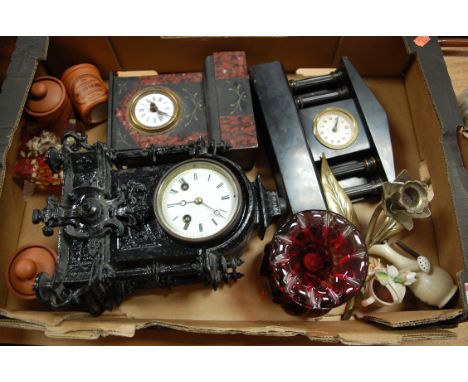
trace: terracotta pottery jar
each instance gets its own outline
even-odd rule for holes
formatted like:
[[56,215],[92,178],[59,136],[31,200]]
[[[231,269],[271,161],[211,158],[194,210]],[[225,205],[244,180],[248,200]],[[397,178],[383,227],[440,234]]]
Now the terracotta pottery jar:
[[62,74],[62,80],[65,86],[73,104],[83,120],[86,124],[94,124],[102,122],[107,119],[107,110],[108,92],[107,87],[100,75],[98,68],[91,64],[85,63],[70,67]]
[[36,294],[33,290],[33,285],[38,274],[44,272],[51,276],[55,273],[56,261],[56,253],[50,248],[44,245],[35,243],[31,243],[19,249],[11,258],[6,269],[6,278],[7,286],[12,293],[17,297],[24,300],[32,300],[36,298]]
[[53,123],[59,120],[67,120],[72,116],[73,112],[72,106],[63,83],[57,78],[49,76],[44,76],[36,79],[31,87],[25,109],[27,113],[33,117],[40,123],[46,124]]

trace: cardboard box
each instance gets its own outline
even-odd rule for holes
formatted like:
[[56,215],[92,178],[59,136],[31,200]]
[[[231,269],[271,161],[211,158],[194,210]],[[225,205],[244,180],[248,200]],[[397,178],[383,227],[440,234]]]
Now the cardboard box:
[[[279,59],[291,75],[301,68],[334,68],[344,54],[348,56],[382,104],[389,117],[397,173],[406,167],[413,177],[429,178],[436,194],[431,206],[433,215],[430,219],[415,221],[415,230],[404,236],[405,241],[449,272],[459,286],[457,297],[443,310],[432,309],[408,297],[403,311],[389,312],[356,312],[357,317],[349,321],[339,320],[344,307],[337,308],[319,320],[290,316],[270,300],[264,281],[258,276],[263,249],[275,230],[271,226],[264,240],[252,239],[243,257],[245,262],[241,270],[246,276],[240,281],[215,292],[200,286],[187,286],[166,290],[141,291],[125,300],[119,307],[96,318],[82,312],[53,312],[39,302],[27,303],[18,300],[4,287],[4,272],[0,274],[0,326],[5,326],[44,331],[48,337],[91,339],[112,335],[131,337],[137,330],[155,326],[190,332],[279,336],[303,335],[315,341],[357,344],[393,344],[421,339],[454,338],[455,332],[440,327],[454,324],[466,318],[467,302],[465,291],[468,279],[465,269],[468,258],[468,231],[465,227],[468,217],[468,182],[456,141],[456,128],[460,123],[455,99],[437,41],[432,39],[422,47],[416,45],[413,38],[383,37],[379,38],[345,37],[158,38],[154,37],[50,37],[47,60],[43,62],[44,70],[59,77],[68,66],[84,62],[96,63],[105,78],[110,70],[155,70],[159,73],[201,71],[204,57],[216,51],[245,50],[249,66]],[[54,246],[58,235],[48,238],[42,236],[41,227],[31,224],[32,209],[44,207],[47,194],[39,193],[25,199],[21,187],[11,179],[21,122],[17,119],[6,155],[0,201],[0,268],[4,269],[8,258],[19,246],[36,241]],[[259,172],[269,189],[274,188],[274,184],[264,152],[260,150],[255,168],[247,174],[252,179]],[[90,140],[106,140],[106,124],[89,129]],[[368,221],[371,208],[364,205],[359,207],[361,222]]]

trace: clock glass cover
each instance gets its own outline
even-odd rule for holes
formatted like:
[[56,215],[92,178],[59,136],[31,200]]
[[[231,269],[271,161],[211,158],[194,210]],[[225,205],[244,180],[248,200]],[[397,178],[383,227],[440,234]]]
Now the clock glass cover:
[[313,132],[318,141],[325,146],[332,149],[343,149],[352,145],[358,136],[358,126],[354,117],[348,112],[343,109],[337,108],[327,108],[316,115],[313,125]]
[[202,242],[218,238],[229,232],[238,221],[242,210],[243,203],[241,189],[239,182],[233,173],[223,165],[210,159],[194,159],[182,163],[171,169],[161,180],[156,188],[154,198],[154,210],[157,220],[165,231],[172,236],[188,242]]
[[168,89],[162,88],[149,88],[137,94],[130,103],[130,120],[133,126],[138,129],[147,132],[161,132],[174,125],[178,118],[180,109],[178,98],[173,92]]

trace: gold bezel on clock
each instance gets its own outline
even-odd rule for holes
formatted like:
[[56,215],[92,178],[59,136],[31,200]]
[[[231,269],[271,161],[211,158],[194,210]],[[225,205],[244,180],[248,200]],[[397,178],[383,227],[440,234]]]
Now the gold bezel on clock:
[[[148,133],[160,133],[166,131],[175,125],[179,118],[181,106],[179,100],[177,96],[174,92],[167,88],[157,87],[148,87],[134,95],[131,100],[129,104],[129,118],[130,124],[136,129]],[[172,117],[169,121],[158,127],[151,127],[143,124],[139,122],[135,114],[135,107],[138,101],[142,98],[151,93],[159,93],[164,95],[170,99],[173,103],[174,107],[174,113]]]
[[[317,140],[323,145],[329,148],[334,149],[342,149],[350,147],[356,140],[359,134],[359,130],[357,122],[355,117],[349,112],[344,109],[336,107],[330,107],[323,110],[316,114],[313,123],[313,133]],[[331,112],[340,113],[345,115],[351,120],[352,124],[352,137],[349,141],[344,144],[336,145],[325,141],[322,137],[318,131],[318,123],[320,118],[325,114],[329,113]]]

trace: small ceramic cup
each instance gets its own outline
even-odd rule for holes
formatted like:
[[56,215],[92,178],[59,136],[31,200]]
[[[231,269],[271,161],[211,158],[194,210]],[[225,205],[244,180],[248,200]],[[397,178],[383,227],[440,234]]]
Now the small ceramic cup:
[[405,296],[406,292],[406,286],[398,283],[390,283],[386,285],[381,285],[374,275],[369,281],[367,285],[368,291],[368,296],[360,302],[363,307],[367,307],[371,305],[380,306],[390,306],[400,304],[403,300]]

